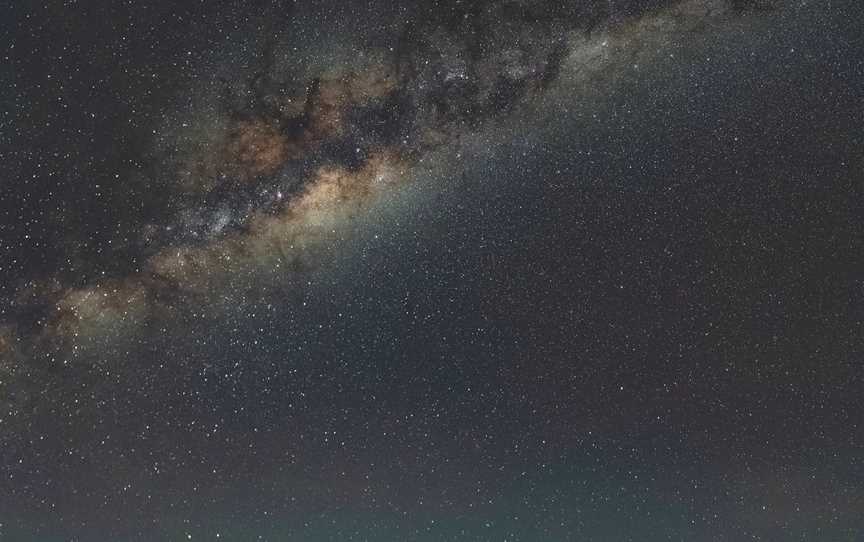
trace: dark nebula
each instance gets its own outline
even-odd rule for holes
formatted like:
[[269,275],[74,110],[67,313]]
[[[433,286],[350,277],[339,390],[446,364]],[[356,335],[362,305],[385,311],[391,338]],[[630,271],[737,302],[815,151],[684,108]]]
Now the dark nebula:
[[864,227],[864,46],[861,8],[854,3],[795,0],[320,2],[12,3],[2,8],[0,187],[0,541],[324,540],[395,541],[857,540],[864,536]]

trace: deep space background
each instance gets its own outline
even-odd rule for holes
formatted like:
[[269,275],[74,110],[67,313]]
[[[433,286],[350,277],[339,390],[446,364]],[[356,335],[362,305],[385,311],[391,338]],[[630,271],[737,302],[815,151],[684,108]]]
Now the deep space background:
[[329,541],[864,541],[864,9],[857,1],[624,0],[158,2],[4,2],[0,18],[0,540],[25,542],[206,540]]

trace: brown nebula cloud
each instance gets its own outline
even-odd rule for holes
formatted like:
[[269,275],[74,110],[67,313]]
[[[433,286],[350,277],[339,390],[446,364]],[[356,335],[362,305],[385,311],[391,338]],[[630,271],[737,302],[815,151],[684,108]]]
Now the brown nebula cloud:
[[231,129],[225,150],[229,162],[235,166],[237,176],[244,178],[274,173],[288,158],[298,158],[301,154],[301,147],[293,143],[279,131],[278,127],[263,119],[238,120]]
[[223,146],[224,160],[231,174],[243,180],[275,173],[288,161],[303,158],[307,153],[314,152],[321,143],[343,136],[345,131],[345,117],[349,109],[367,105],[371,101],[385,97],[397,89],[394,77],[386,72],[385,66],[357,74],[353,73],[312,80],[308,86],[307,95],[300,108],[297,100],[290,97],[281,97],[276,104],[276,109],[269,114],[248,115],[235,115]]

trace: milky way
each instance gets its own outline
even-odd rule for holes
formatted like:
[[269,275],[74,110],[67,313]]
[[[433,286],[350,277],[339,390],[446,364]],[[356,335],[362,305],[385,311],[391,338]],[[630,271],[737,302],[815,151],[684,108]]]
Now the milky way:
[[9,8],[4,96],[0,279],[0,540],[695,540],[854,539],[864,526],[860,414],[862,199],[862,63],[856,7],[799,1],[671,0],[549,2],[516,0],[497,2],[255,2],[179,7],[99,5]]
[[[361,66],[314,66],[313,75],[284,74],[274,62],[279,36],[266,36],[251,76],[237,83],[218,78],[217,128],[197,134],[195,116],[170,129],[177,140],[158,152],[157,159],[176,166],[158,174],[169,176],[169,189],[180,202],[164,224],[144,224],[141,228],[139,272],[71,289],[61,283],[26,283],[13,304],[40,311],[36,343],[46,342],[61,348],[53,357],[75,354],[87,339],[107,340],[141,326],[143,318],[162,308],[166,296],[182,297],[188,293],[222,289],[256,272],[310,265],[305,248],[337,232],[339,219],[351,215],[390,185],[409,182],[413,171],[430,150],[453,141],[493,117],[505,117],[519,103],[543,94],[561,75],[579,83],[586,98],[615,81],[617,63],[640,62],[640,55],[650,55],[656,43],[692,31],[693,27],[730,14],[732,7],[720,2],[692,2],[639,16],[639,8],[611,27],[596,27],[610,12],[577,6],[549,10],[533,5],[466,6],[442,16],[434,9],[413,14],[389,47],[361,52]],[[3,341],[10,352],[20,338]],[[16,331],[7,327],[3,335],[15,337]]]

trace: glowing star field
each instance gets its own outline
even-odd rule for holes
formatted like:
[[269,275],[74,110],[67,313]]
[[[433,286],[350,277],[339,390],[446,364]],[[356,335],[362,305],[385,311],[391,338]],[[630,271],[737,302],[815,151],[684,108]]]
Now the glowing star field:
[[2,8],[0,157],[0,541],[608,541],[857,540],[864,535],[864,227],[864,141],[864,11],[854,2],[727,0],[361,2],[219,1],[184,5],[125,2],[16,3]]

